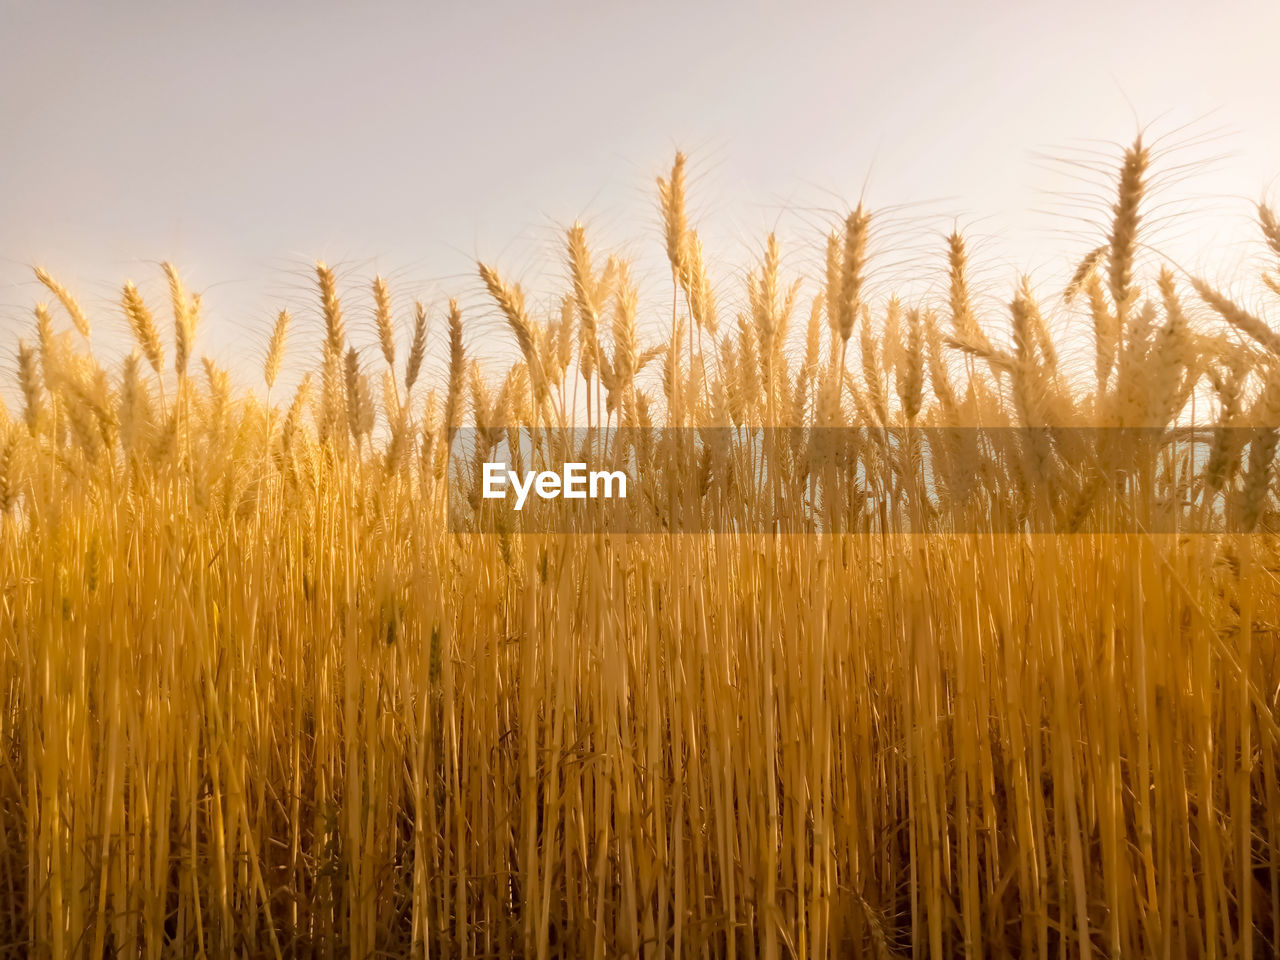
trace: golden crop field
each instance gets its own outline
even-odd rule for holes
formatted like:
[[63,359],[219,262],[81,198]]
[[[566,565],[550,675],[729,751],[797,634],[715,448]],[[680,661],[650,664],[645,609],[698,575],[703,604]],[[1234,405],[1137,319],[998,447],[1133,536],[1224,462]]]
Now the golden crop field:
[[[46,297],[15,354],[20,406],[0,419],[0,953],[11,956],[823,957],[1270,957],[1280,949],[1280,591],[1275,456],[1280,427],[1280,336],[1264,313],[1144,247],[1153,154],[1140,138],[1117,159],[1110,219],[1064,290],[1019,281],[992,300],[977,294],[965,236],[938,236],[934,294],[901,300],[870,292],[879,214],[859,204],[827,239],[825,268],[794,276],[771,235],[734,289],[714,284],[686,204],[683,156],[657,183],[671,285],[644,300],[626,261],[595,249],[580,225],[565,236],[563,298],[540,304],[486,263],[477,273],[519,359],[505,371],[477,362],[475,319],[457,305],[398,312],[385,279],[346,283],[322,262],[314,270],[324,343],[297,342],[282,310],[260,370],[227,371],[200,355],[200,299],[169,264],[164,307],[125,283],[117,317],[90,318],[54,275],[36,271]],[[614,527],[560,504],[546,533],[477,495],[477,465],[520,432],[537,465],[578,458],[632,466],[642,488]],[[1280,222],[1260,204],[1256,256],[1273,313],[1280,297]],[[134,351],[105,366],[92,345],[124,316]],[[375,317],[380,349],[357,351],[346,329],[353,308]],[[317,358],[297,389],[277,381],[287,355]]]

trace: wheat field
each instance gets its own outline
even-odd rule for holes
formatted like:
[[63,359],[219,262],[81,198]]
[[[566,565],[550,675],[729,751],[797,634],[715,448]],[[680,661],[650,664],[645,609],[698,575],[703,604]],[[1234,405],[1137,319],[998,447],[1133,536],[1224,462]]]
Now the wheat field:
[[[475,357],[475,322],[458,305],[398,311],[382,277],[344,284],[324,262],[314,272],[323,343],[293,342],[290,312],[281,310],[260,370],[227,371],[200,355],[200,301],[169,263],[164,309],[127,282],[116,317],[97,319],[44,269],[33,331],[16,346],[19,408],[0,417],[0,952],[14,956],[848,957],[1272,957],[1280,950],[1280,559],[1274,463],[1280,420],[1280,333],[1254,308],[1143,247],[1153,152],[1140,138],[1118,160],[1104,241],[1074,251],[1079,270],[1054,290],[1020,280],[992,301],[975,290],[965,236],[939,236],[936,294],[919,300],[871,295],[878,214],[858,205],[826,240],[825,269],[792,277],[771,235],[737,289],[716,288],[686,208],[684,156],[657,182],[671,284],[648,300],[623,259],[597,253],[580,225],[564,236],[564,296],[538,305],[487,263],[477,273],[519,359],[503,371]],[[585,429],[595,457],[638,465],[648,496],[628,503],[627,529],[602,529],[564,507],[546,533],[477,498],[474,465],[521,429],[539,463],[563,461]],[[1280,299],[1280,223],[1260,204],[1257,237],[1272,311]],[[122,363],[103,366],[92,345],[124,317],[134,345]],[[354,308],[376,318],[377,348],[358,351],[346,329]],[[278,382],[286,357],[314,366],[296,387]]]

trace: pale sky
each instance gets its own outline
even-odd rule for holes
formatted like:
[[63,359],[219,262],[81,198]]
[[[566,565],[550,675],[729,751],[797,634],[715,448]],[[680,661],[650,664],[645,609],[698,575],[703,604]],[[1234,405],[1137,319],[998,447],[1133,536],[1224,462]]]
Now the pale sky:
[[[117,294],[124,279],[135,278],[163,317],[158,261],[171,258],[205,294],[201,348],[219,356],[257,350],[276,308],[308,302],[306,264],[318,257],[345,264],[354,284],[380,270],[390,275],[398,297],[481,303],[471,261],[480,256],[517,278],[556,277],[558,229],[582,217],[600,250],[623,246],[651,265],[662,261],[653,182],[678,147],[690,151],[692,206],[714,256],[729,268],[745,267],[770,228],[815,242],[823,225],[865,193],[872,208],[893,209],[883,270],[919,270],[913,259],[957,219],[985,240],[994,271],[1055,268],[1090,248],[1088,232],[1067,238],[1066,169],[1037,161],[1132,140],[1140,124],[1210,139],[1177,155],[1176,161],[1211,161],[1184,185],[1213,216],[1195,220],[1197,245],[1246,234],[1249,203],[1280,184],[1280,134],[1274,93],[1280,3],[1270,2],[696,3],[348,3],[0,2],[0,362],[10,369],[17,336],[31,330],[31,305],[47,297],[28,269],[40,262],[79,294],[101,331],[123,331]],[[792,249],[797,270],[811,253]],[[352,293],[356,325],[365,304]]]

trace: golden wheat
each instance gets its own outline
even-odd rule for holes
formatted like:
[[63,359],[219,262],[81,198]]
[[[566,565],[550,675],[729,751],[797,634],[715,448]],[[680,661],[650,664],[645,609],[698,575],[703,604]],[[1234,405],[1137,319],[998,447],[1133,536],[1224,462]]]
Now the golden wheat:
[[[18,342],[21,423],[0,415],[0,741],[0,942],[29,955],[645,957],[920,956],[1271,956],[1280,944],[1280,602],[1274,460],[1280,423],[1280,341],[1265,317],[1169,267],[1147,275],[1142,234],[1152,153],[1140,140],[1123,154],[1106,244],[1085,255],[1060,300],[1021,279],[994,314],[971,292],[969,250],[958,231],[939,239],[938,298],[878,300],[871,276],[880,220],[860,204],[826,237],[822,276],[787,279],[775,236],[737,296],[714,290],[686,197],[684,155],[658,183],[671,285],[656,310],[616,255],[597,273],[584,227],[566,233],[569,287],[543,314],[488,264],[478,274],[520,355],[505,371],[482,366],[456,300],[443,311],[446,370],[438,389],[422,390],[430,309],[418,303],[401,381],[390,285],[375,276],[371,302],[384,368],[379,402],[345,325],[338,273],[321,262],[314,275],[325,328],[320,362],[278,410],[273,404],[292,315],[279,311],[263,363],[264,398],[205,357],[205,377],[188,377],[200,303],[169,264],[175,368],[138,288],[125,284],[121,308],[138,347],[113,371],[98,362],[78,303],[44,271],[36,272],[83,336],[76,342],[39,306],[35,347]],[[617,530],[567,511],[549,534],[480,496],[477,466],[506,443],[525,467],[582,457],[635,469],[644,493],[619,505]],[[1092,344],[1052,333],[1074,318],[1093,328]],[[1274,215],[1258,206],[1262,244],[1278,253]]]

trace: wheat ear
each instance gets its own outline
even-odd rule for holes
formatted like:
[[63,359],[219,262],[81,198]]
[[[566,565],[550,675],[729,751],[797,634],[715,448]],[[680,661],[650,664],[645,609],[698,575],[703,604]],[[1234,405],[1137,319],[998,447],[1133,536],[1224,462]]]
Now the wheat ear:
[[413,331],[409,355],[406,362],[405,383],[406,394],[411,390],[418,378],[425,355],[427,318],[426,310],[421,301],[415,301],[415,315]]
[[153,317],[135,285],[130,281],[125,284],[122,297],[122,304],[132,332],[153,370],[158,374],[162,371],[164,363],[164,352]]
[[63,285],[59,283],[44,269],[40,267],[35,267],[35,274],[38,280],[53,294],[70,316],[76,328],[83,338],[88,340],[90,336],[90,323],[78,302]]
[[375,319],[381,350],[389,368],[395,366],[395,348],[393,319],[390,294],[387,283],[383,277],[379,275],[374,278],[372,286],[375,303]]

